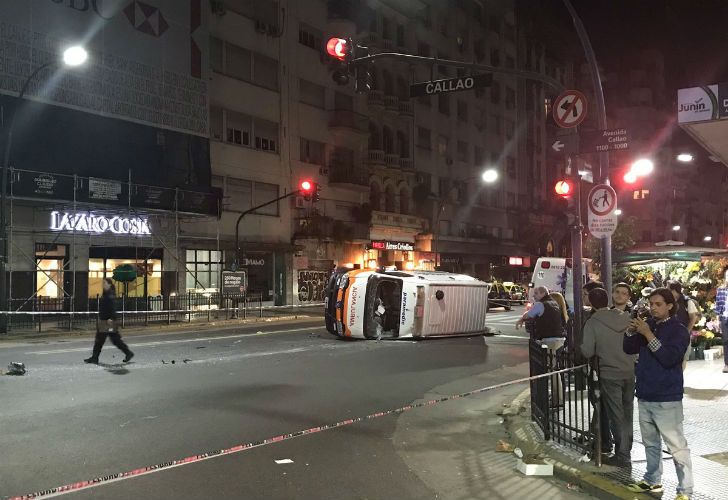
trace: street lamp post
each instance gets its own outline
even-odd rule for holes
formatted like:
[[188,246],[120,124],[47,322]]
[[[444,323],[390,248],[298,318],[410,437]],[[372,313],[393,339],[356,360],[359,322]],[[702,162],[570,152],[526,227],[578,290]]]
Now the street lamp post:
[[[437,213],[435,219],[435,223],[432,229],[432,238],[431,251],[434,257],[434,270],[437,270],[438,264],[438,255],[437,250],[439,235],[439,224],[441,216],[445,208],[445,200],[444,198],[439,201]],[[494,168],[488,168],[482,172],[480,176],[469,177],[463,180],[465,182],[480,178],[485,184],[492,184],[496,182],[499,176],[498,170]]]
[[[42,71],[61,62],[56,60],[51,60],[42,64],[32,71],[22,85],[17,98],[17,105],[13,108],[8,122],[5,140],[0,186],[0,250],[2,254],[0,258],[0,333],[7,333],[7,317],[5,313],[8,309],[7,298],[7,280],[6,271],[8,255],[7,228],[7,196],[9,164],[15,121],[24,96],[33,79]],[[88,55],[84,48],[76,45],[65,50],[63,54],[62,64],[73,67],[82,65],[87,59]]]

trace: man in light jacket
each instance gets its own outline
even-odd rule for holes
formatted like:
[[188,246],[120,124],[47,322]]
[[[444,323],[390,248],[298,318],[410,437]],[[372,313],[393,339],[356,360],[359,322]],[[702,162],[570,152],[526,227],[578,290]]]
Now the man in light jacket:
[[601,398],[609,420],[603,424],[609,425],[615,444],[614,464],[627,467],[631,464],[631,451],[633,439],[633,404],[635,385],[635,376],[634,372],[635,356],[623,352],[623,335],[629,325],[630,315],[617,309],[608,309],[608,295],[605,289],[595,288],[589,292],[589,299],[594,311],[585,324],[583,332],[582,354],[588,358],[595,356],[599,359]]

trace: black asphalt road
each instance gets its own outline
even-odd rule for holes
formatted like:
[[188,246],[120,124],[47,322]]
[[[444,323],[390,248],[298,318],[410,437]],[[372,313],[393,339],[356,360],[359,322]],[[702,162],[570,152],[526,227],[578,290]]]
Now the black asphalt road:
[[[99,366],[83,364],[82,359],[90,354],[91,338],[0,343],[0,367],[17,360],[25,363],[29,372],[23,377],[0,376],[0,496],[9,497],[131,470],[406,405],[438,386],[528,360],[524,333],[510,329],[520,311],[509,312],[493,311],[489,316],[505,336],[485,338],[477,337],[422,341],[343,341],[330,336],[316,321],[184,333],[144,334],[125,337],[136,356],[131,364],[121,364],[122,354],[110,344],[105,345]],[[432,498],[437,494],[425,486],[396,453],[391,438],[398,416],[388,416],[378,419],[89,489],[67,497],[80,498]],[[279,465],[274,461],[294,457],[294,463]]]

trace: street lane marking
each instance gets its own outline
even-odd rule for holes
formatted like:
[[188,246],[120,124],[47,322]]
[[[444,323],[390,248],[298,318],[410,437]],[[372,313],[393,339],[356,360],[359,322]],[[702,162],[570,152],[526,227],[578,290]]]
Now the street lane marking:
[[540,378],[549,377],[588,366],[586,363],[574,367],[553,371],[540,375],[525,377],[448,396],[375,413],[293,432],[209,452],[169,461],[159,464],[142,467],[133,470],[82,481],[10,498],[7,500],[28,500],[38,498],[49,498],[153,473],[218,457],[229,455],[272,444],[316,433],[334,429],[394,414],[400,414],[418,408],[435,405],[444,402],[471,396],[488,391],[512,385],[529,382]]
[[[264,336],[279,333],[305,331],[316,329],[311,327],[302,328],[281,330],[276,330],[252,333],[247,333],[209,337],[202,337],[190,339],[183,339],[159,341],[142,343],[129,343],[129,345],[137,347],[147,347],[170,344],[176,344],[207,341],[248,337]],[[26,355],[34,354],[38,355],[59,354],[63,353],[82,352],[89,351],[87,346],[82,348],[76,348],[25,352]]]

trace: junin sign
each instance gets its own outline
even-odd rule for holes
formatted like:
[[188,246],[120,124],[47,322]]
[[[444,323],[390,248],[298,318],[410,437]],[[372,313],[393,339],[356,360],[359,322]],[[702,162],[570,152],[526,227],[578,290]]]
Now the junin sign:
[[151,235],[148,219],[137,217],[124,217],[116,216],[110,217],[83,212],[73,213],[53,211],[51,214],[51,220],[50,229],[54,231],[81,232],[99,234],[109,232],[117,234]]

